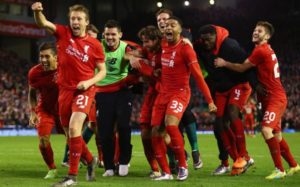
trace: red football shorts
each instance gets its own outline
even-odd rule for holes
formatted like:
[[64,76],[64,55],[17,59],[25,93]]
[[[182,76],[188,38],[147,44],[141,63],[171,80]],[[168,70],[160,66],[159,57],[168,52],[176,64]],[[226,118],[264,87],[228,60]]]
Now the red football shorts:
[[190,101],[190,89],[186,89],[182,91],[178,91],[177,93],[159,93],[155,101],[152,113],[151,121],[151,125],[154,126],[158,126],[164,123],[164,119],[166,115],[172,115],[178,118],[178,120],[181,120],[183,114]]
[[39,122],[36,126],[37,131],[39,136],[43,136],[50,135],[53,128],[58,121],[58,116],[53,114],[50,114],[46,112],[40,110],[37,112],[38,120],[39,118]]
[[150,90],[145,94],[143,103],[141,109],[139,123],[140,121],[140,128],[143,129],[147,129],[151,128],[151,119],[152,111],[154,104],[156,98],[158,94],[157,91],[154,90]]
[[242,108],[245,104],[247,100],[250,95],[252,90],[249,84],[250,83],[244,83],[235,86],[229,90],[225,92],[216,92],[215,97],[215,104],[217,108],[216,116],[218,117],[222,117],[224,114],[227,105],[234,105],[239,107],[241,111]]
[[287,104],[287,100],[285,99],[274,99],[272,100],[263,101],[262,103],[262,107],[264,115],[263,118],[262,123],[262,127],[269,127],[273,129],[275,133],[281,131],[281,119],[286,109]]
[[95,94],[95,87],[93,86],[87,90],[84,91],[80,90],[71,90],[60,88],[59,91],[59,97],[58,101],[59,105],[59,109],[60,119],[62,126],[67,127],[69,126],[69,121],[72,113],[75,112],[80,112],[84,113],[88,115],[90,111],[92,103],[93,103]]

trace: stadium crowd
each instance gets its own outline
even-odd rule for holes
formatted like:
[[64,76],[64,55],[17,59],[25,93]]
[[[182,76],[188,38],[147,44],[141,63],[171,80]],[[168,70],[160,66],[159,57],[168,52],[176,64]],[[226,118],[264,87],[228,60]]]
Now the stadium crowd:
[[[1,96],[0,101],[0,120],[3,125],[16,125],[16,127],[25,127],[28,125],[29,113],[27,105],[27,95],[28,91],[27,80],[27,75],[29,68],[33,66],[33,63],[21,58],[14,52],[5,50],[0,48],[0,74],[1,78],[0,91]],[[283,127],[287,127],[291,128],[300,129],[300,108],[298,107],[300,103],[300,66],[299,68],[300,57],[295,40],[296,36],[293,31],[297,28],[293,28],[288,32],[283,32],[284,28],[276,27],[276,32],[274,38],[271,42],[278,56],[282,75],[281,78],[288,96],[288,106],[283,118],[282,123]],[[237,11],[230,8],[224,8],[214,7],[207,10],[201,10],[199,14],[199,9],[188,9],[174,13],[183,20],[185,25],[192,29],[193,35],[199,26],[209,23],[225,26],[230,31],[230,35],[240,41],[245,48],[250,52],[251,46],[249,43],[250,32],[249,31],[250,25],[255,23],[254,18],[247,17],[243,11]],[[195,85],[192,85],[193,94],[191,102],[193,107],[193,112],[196,117],[199,129],[205,130],[211,128],[215,118],[213,114],[208,113],[205,109],[205,104],[203,98],[200,93],[195,90]],[[134,128],[138,128],[139,111],[141,106],[142,99],[142,95],[135,95],[131,119],[131,123]],[[153,14],[145,16],[145,20],[152,20]],[[280,25],[281,21],[279,16],[276,21]],[[127,35],[137,35],[132,32]],[[125,34],[128,30],[124,28]],[[292,37],[286,37],[288,35],[292,35]],[[286,42],[285,38],[290,38]],[[128,23],[134,24],[134,21]]]
[[27,74],[29,69],[33,64],[24,59],[21,59],[16,53],[2,49],[0,49],[0,79],[1,77],[0,92],[1,97],[0,102],[0,119],[4,125],[16,125],[16,128],[28,126],[29,113],[27,103],[28,88],[27,83]]

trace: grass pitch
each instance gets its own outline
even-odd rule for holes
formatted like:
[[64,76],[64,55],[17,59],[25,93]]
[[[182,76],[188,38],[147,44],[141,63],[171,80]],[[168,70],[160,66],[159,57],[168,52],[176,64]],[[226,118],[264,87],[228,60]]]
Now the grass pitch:
[[[274,168],[269,151],[261,135],[257,135],[256,138],[247,138],[247,143],[248,151],[255,161],[255,165],[248,170],[247,173],[237,177],[227,176],[212,176],[211,173],[219,164],[217,153],[217,149],[216,142],[213,135],[199,135],[198,137],[200,150],[204,165],[202,169],[198,170],[193,170],[191,160],[189,160],[189,178],[185,182],[171,181],[151,181],[148,176],[149,168],[144,155],[139,135],[132,136],[133,152],[129,174],[127,177],[120,177],[118,176],[106,178],[102,177],[103,169],[98,167],[96,171],[97,177],[97,182],[85,182],[85,168],[80,169],[78,178],[79,186],[120,186],[141,187],[158,186],[162,187],[167,186],[178,187],[176,186],[203,187],[241,187],[245,186],[250,187],[282,187],[287,187],[300,186],[300,173],[282,180],[268,181],[264,179]],[[51,138],[52,146],[54,150],[55,160],[59,173],[59,179],[45,180],[43,178],[46,174],[47,168],[43,161],[38,148],[38,137],[0,137],[0,186],[7,186],[11,187],[24,186],[40,187],[49,186],[66,175],[67,169],[60,166],[62,160],[64,148],[64,137],[60,135],[53,135]],[[300,163],[300,132],[293,134],[284,134],[287,141],[296,160]],[[94,154],[96,154],[96,149],[94,139],[88,145]],[[286,170],[289,166],[284,162]],[[188,152],[190,152],[189,146],[186,145]]]

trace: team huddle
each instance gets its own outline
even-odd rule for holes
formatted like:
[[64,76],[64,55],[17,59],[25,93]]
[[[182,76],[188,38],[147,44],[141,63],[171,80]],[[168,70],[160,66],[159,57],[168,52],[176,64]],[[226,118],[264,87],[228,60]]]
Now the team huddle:
[[[107,21],[104,28],[101,42],[97,38],[98,30],[89,21],[89,10],[81,4],[69,7],[69,26],[55,24],[47,20],[43,13],[42,3],[36,1],[32,6],[36,25],[45,29],[56,38],[56,46],[48,42],[41,44],[39,54],[39,63],[28,72],[29,92],[28,98],[31,109],[30,124],[37,128],[40,141],[39,146],[43,158],[49,169],[45,179],[56,177],[57,171],[50,142],[51,129],[56,125],[61,128],[67,139],[65,156],[63,164],[69,167],[67,176],[52,186],[72,186],[77,184],[78,167],[81,161],[87,166],[86,181],[95,181],[95,170],[98,165],[104,167],[103,177],[128,176],[132,152],[130,118],[132,110],[132,85],[142,82],[148,86],[140,112],[140,125],[142,142],[147,160],[151,169],[150,177],[156,181],[173,180],[173,174],[177,174],[176,180],[183,181],[188,178],[187,154],[182,132],[186,132],[192,152],[193,168],[199,170],[203,165],[198,148],[195,118],[189,105],[191,96],[190,75],[194,77],[197,87],[207,103],[209,112],[216,112],[214,132],[218,145],[220,164],[211,174],[216,175],[229,173],[234,176],[244,173],[255,163],[247,151],[243,125],[240,113],[252,92],[256,92],[257,98],[262,105],[263,115],[262,124],[262,134],[268,146],[276,169],[265,178],[269,180],[283,178],[300,171],[300,167],[294,158],[287,143],[282,136],[280,121],[287,104],[286,94],[280,80],[279,65],[275,54],[268,42],[275,30],[270,23],[263,21],[257,23],[252,36],[255,47],[249,57],[236,40],[230,38],[228,30],[216,25],[206,25],[199,28],[196,42],[192,43],[182,26],[182,22],[167,9],[161,9],[156,14],[157,26],[146,26],[137,33],[142,43],[142,47],[132,42],[121,40],[122,33],[120,24],[114,20]],[[93,156],[86,145],[95,132],[98,156]],[[281,156],[288,162],[290,169],[284,171]],[[233,161],[232,169],[229,165],[229,156]],[[203,76],[202,69],[206,69],[207,75]]]

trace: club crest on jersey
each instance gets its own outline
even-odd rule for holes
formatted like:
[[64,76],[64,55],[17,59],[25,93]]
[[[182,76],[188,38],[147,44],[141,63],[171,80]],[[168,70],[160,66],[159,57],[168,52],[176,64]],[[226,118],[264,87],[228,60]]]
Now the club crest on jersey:
[[173,59],[174,59],[176,55],[176,51],[173,51],[171,57]]
[[[75,57],[83,62],[88,62],[89,58],[89,56],[85,53],[83,53],[76,48],[70,45],[66,48],[66,53],[70,55],[70,56],[74,56]],[[87,48],[88,50],[88,47]]]
[[173,51],[170,57],[168,58],[169,57],[161,58],[161,62],[163,66],[174,67],[174,60],[176,56],[176,51]]
[[84,53],[86,53],[87,55],[88,51],[88,50],[90,46],[86,45],[84,47]]

